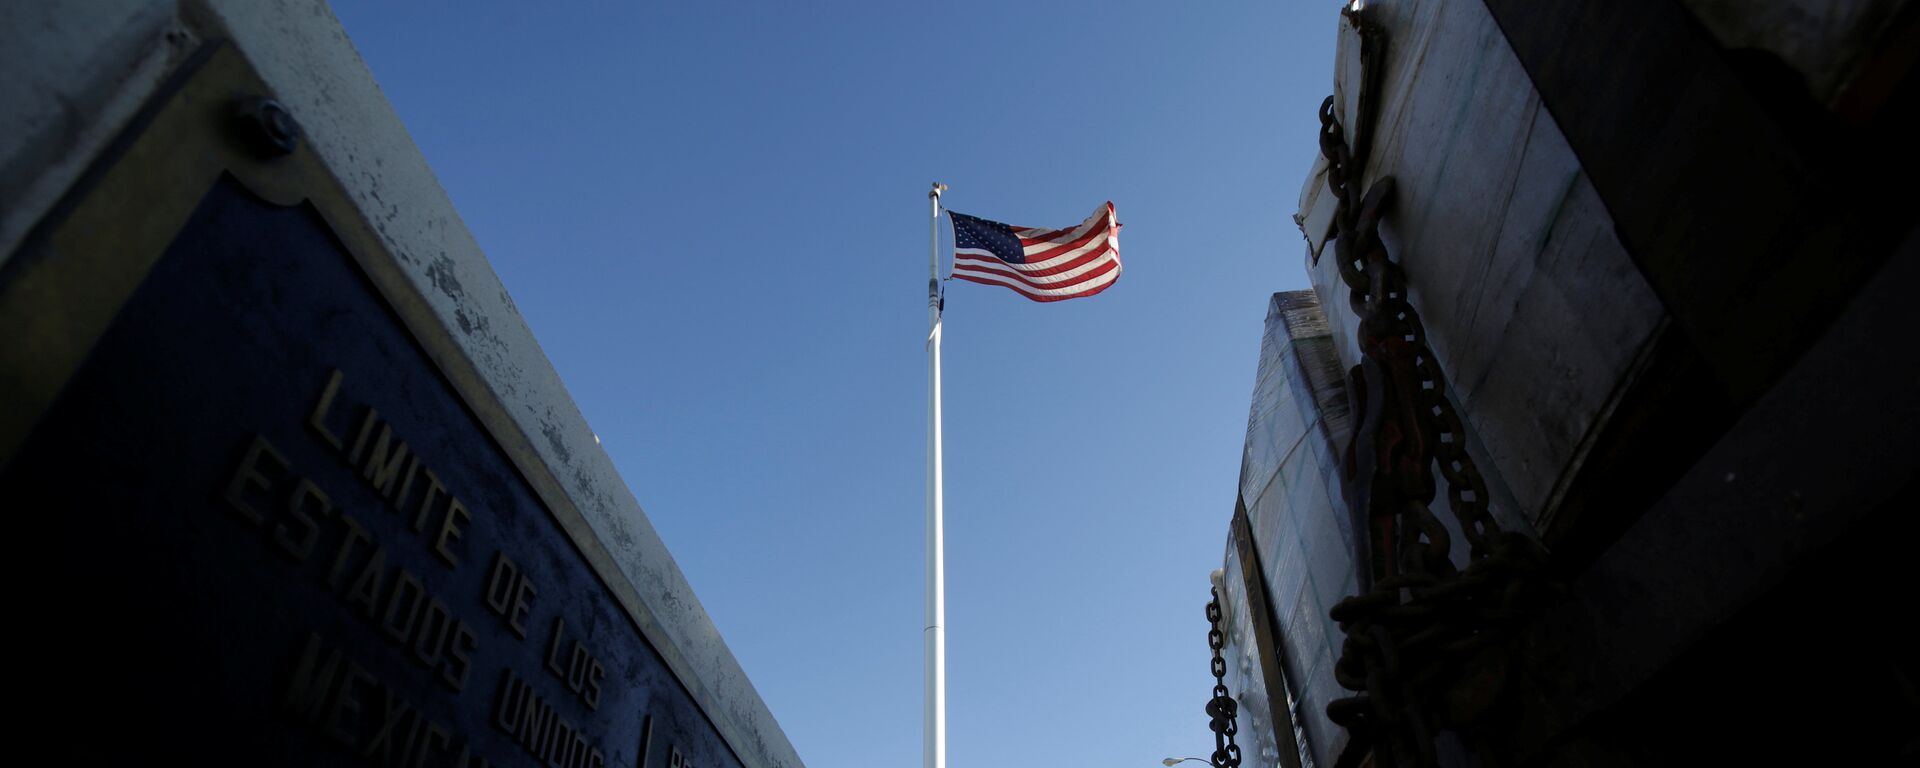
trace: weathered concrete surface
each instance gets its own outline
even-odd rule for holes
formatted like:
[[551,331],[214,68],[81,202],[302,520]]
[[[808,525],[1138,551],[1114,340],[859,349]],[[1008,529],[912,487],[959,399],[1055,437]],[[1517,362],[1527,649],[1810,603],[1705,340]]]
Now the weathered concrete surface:
[[1338,361],[1324,315],[1312,291],[1275,294],[1270,301],[1243,456],[1240,491],[1279,633],[1279,659],[1295,700],[1295,712],[1303,727],[1307,749],[1317,763],[1329,766],[1347,740],[1346,732],[1326,719],[1325,704],[1345,695],[1332,676],[1342,634],[1327,612],[1339,600],[1357,591],[1353,535],[1339,478],[1336,442],[1347,434],[1347,405]]
[[[1538,530],[1548,523],[1566,483],[1578,469],[1584,444],[1600,428],[1664,317],[1660,303],[1612,232],[1611,218],[1491,17],[1479,3],[1370,2],[1369,11],[1388,36],[1366,183],[1391,175],[1399,184],[1381,235],[1408,275],[1409,291],[1474,439],[1470,443],[1495,495],[1494,513],[1508,526],[1523,519]],[[1357,362],[1352,313],[1330,254],[1309,230],[1308,265],[1347,366]],[[1326,219],[1325,176],[1315,175],[1302,193],[1302,222]]]
[[0,78],[0,264],[13,254],[25,234],[48,210],[141,105],[163,75],[196,46],[194,36],[176,17],[174,3],[161,0],[74,0],[70,2],[15,2],[0,4],[0,51],[5,51],[6,71]]
[[446,325],[458,329],[462,346],[514,417],[642,596],[645,612],[639,623],[748,765],[799,766],[800,760],[738,664],[643,511],[601,447],[472,236],[329,9],[319,0],[214,0],[207,5],[302,122],[316,150],[346,185]]
[[1821,104],[1833,101],[1847,85],[1863,55],[1879,41],[1878,35],[1911,0],[1681,0],[1723,48],[1760,50],[1775,56],[1801,78],[1798,85]]
[[[1744,607],[1776,591],[1783,580],[1804,576],[1793,569],[1845,534],[1861,535],[1861,521],[1904,492],[1910,497],[1920,462],[1920,444],[1911,439],[1920,419],[1920,364],[1912,355],[1886,355],[1886,330],[1901,327],[1910,311],[1909,289],[1920,277],[1920,231],[1916,229],[1819,340],[1723,437],[1572,586],[1572,598],[1538,619],[1527,638],[1531,672],[1520,679],[1519,734],[1512,753],[1545,764],[1580,765],[1587,754],[1556,755],[1564,732],[1633,693]],[[1873,602],[1875,614],[1852,613],[1848,623],[1826,628],[1832,644],[1861,654],[1883,640],[1905,648],[1905,637],[1880,632],[1899,625],[1911,602],[1894,597],[1905,564],[1887,559],[1860,566],[1880,578],[1845,585],[1848,593],[1821,596],[1834,603]],[[1886,673],[1884,667],[1852,668],[1858,660],[1809,652],[1776,671],[1783,678],[1819,674],[1820,667],[1844,667],[1855,682]],[[1885,733],[1826,738],[1780,738],[1782,746],[1814,744],[1835,764],[1873,764],[1839,757],[1891,737]],[[1777,705],[1737,702],[1715,706],[1711,689],[1687,706],[1706,719],[1723,709],[1763,706],[1844,711],[1854,702],[1779,699]],[[1891,510],[1900,523],[1863,532],[1906,548],[1914,526],[1909,508]],[[1591,740],[1623,748],[1641,740],[1637,730],[1592,735]],[[1768,618],[1777,623],[1801,623],[1814,608],[1802,605]],[[1753,675],[1773,676],[1765,667],[1754,667]]]
[[[1493,752],[1518,765],[1758,763],[1877,764],[1899,749],[1912,756],[1912,668],[1899,627],[1902,548],[1910,548],[1915,475],[1916,375],[1911,357],[1885,354],[1899,333],[1902,289],[1913,282],[1917,241],[1910,217],[1876,215],[1867,225],[1813,229],[1869,208],[1807,174],[1764,110],[1742,103],[1754,81],[1727,74],[1720,45],[1761,45],[1793,64],[1795,43],[1741,43],[1724,27],[1709,42],[1680,6],[1652,1],[1638,4],[1430,3],[1369,2],[1392,39],[1380,133],[1371,174],[1399,177],[1399,203],[1383,227],[1470,422],[1521,500],[1544,529],[1572,477],[1629,488],[1607,511],[1619,518],[1569,536],[1594,552],[1572,561],[1555,551],[1571,588],[1530,627],[1513,679],[1512,740]],[[1742,35],[1783,21],[1833,26],[1808,31],[1819,65],[1845,66],[1868,3],[1785,2],[1682,4],[1755,10]],[[1352,334],[1345,290],[1310,224],[1327,200],[1310,188],[1302,196],[1310,268],[1336,334]],[[1583,171],[1511,51],[1520,46],[1553,107],[1589,164]],[[1603,433],[1614,454],[1581,467],[1590,442]],[[1905,237],[1890,259],[1863,232]],[[1487,5],[1511,25],[1512,47],[1487,23]],[[1789,17],[1814,6],[1837,10],[1820,22]],[[1558,522],[1601,517],[1570,503]],[[1623,236],[1635,246],[1639,269],[1621,254]]]
[[1214,571],[1211,578],[1223,614],[1218,626],[1226,641],[1220,652],[1226,664],[1225,684],[1238,705],[1236,745],[1240,747],[1245,768],[1275,768],[1292,764],[1282,752],[1283,736],[1277,729],[1286,728],[1291,732],[1290,712],[1280,711],[1277,718],[1269,702],[1286,702],[1284,693],[1276,697],[1267,689],[1268,658],[1262,654],[1245,579],[1247,564],[1240,559],[1233,536],[1229,536],[1223,569]]
[[665,546],[575,405],[474,239],[329,9],[319,0],[99,0],[83,3],[6,5],[0,48],[27,67],[0,80],[0,101],[8,107],[0,129],[1,253],[11,253],[22,235],[65,190],[152,90],[171,65],[202,41],[229,37],[298,119],[310,145],[344,186],[465,354],[611,555],[618,571],[601,576],[629,583],[640,599],[629,607],[642,630],[747,766],[800,766],[801,761],[715,628]]

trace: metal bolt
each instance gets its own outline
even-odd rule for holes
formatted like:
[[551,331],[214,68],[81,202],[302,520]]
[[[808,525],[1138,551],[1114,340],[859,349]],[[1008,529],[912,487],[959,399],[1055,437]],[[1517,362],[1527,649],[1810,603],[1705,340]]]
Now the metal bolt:
[[248,97],[240,100],[236,105],[236,113],[248,141],[262,157],[277,157],[290,154],[297,149],[300,141],[300,131],[290,112],[276,100],[262,97]]

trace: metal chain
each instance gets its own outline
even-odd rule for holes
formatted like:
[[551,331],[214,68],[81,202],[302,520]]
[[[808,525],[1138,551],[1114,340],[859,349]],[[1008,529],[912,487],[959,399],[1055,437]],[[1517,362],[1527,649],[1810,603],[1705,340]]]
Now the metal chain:
[[1211,764],[1216,768],[1238,768],[1241,764],[1240,747],[1234,742],[1237,731],[1237,702],[1230,696],[1224,680],[1227,669],[1222,650],[1225,645],[1225,638],[1220,626],[1222,612],[1219,603],[1219,590],[1214,588],[1205,612],[1210,626],[1207,638],[1212,652],[1211,671],[1215,681],[1212,697],[1204,708],[1210,718],[1210,727],[1215,737],[1216,747],[1211,757]]
[[[1370,753],[1378,767],[1437,765],[1433,742],[1438,729],[1470,727],[1493,703],[1504,683],[1510,629],[1535,605],[1558,589],[1545,578],[1546,551],[1521,533],[1503,532],[1490,513],[1486,482],[1466,449],[1466,432],[1446,389],[1446,378],[1408,295],[1404,273],[1388,254],[1377,230],[1395,183],[1384,177],[1360,196],[1352,156],[1330,97],[1322,106],[1320,143],[1336,204],[1334,254],[1358,322],[1361,363],[1350,372],[1356,429],[1344,460],[1350,500],[1368,522],[1370,591],[1341,601],[1330,613],[1347,635],[1334,673],[1341,686],[1361,693],[1328,704],[1329,718],[1350,730],[1351,739],[1337,766],[1359,765]],[[1447,482],[1448,507],[1469,544],[1469,567],[1460,573],[1450,560],[1451,536],[1430,509],[1435,493],[1434,467]]]

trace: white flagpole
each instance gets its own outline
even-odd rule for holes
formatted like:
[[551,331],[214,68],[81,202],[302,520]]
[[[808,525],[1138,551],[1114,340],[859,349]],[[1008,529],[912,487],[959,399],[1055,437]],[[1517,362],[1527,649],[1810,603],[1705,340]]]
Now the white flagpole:
[[941,193],[947,189],[946,185],[934,182],[931,189],[929,311],[930,329],[927,341],[929,402],[928,421],[927,519],[926,586],[924,768],[946,768],[945,689],[943,482],[940,355],[942,300],[938,267],[938,226]]

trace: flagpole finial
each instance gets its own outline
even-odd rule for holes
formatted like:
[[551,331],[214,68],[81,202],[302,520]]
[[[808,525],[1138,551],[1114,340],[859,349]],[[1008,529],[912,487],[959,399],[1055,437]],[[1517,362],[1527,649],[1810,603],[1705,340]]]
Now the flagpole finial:
[[929,194],[929,198],[938,199],[941,194],[949,189],[948,185],[936,181],[932,183],[932,188]]

